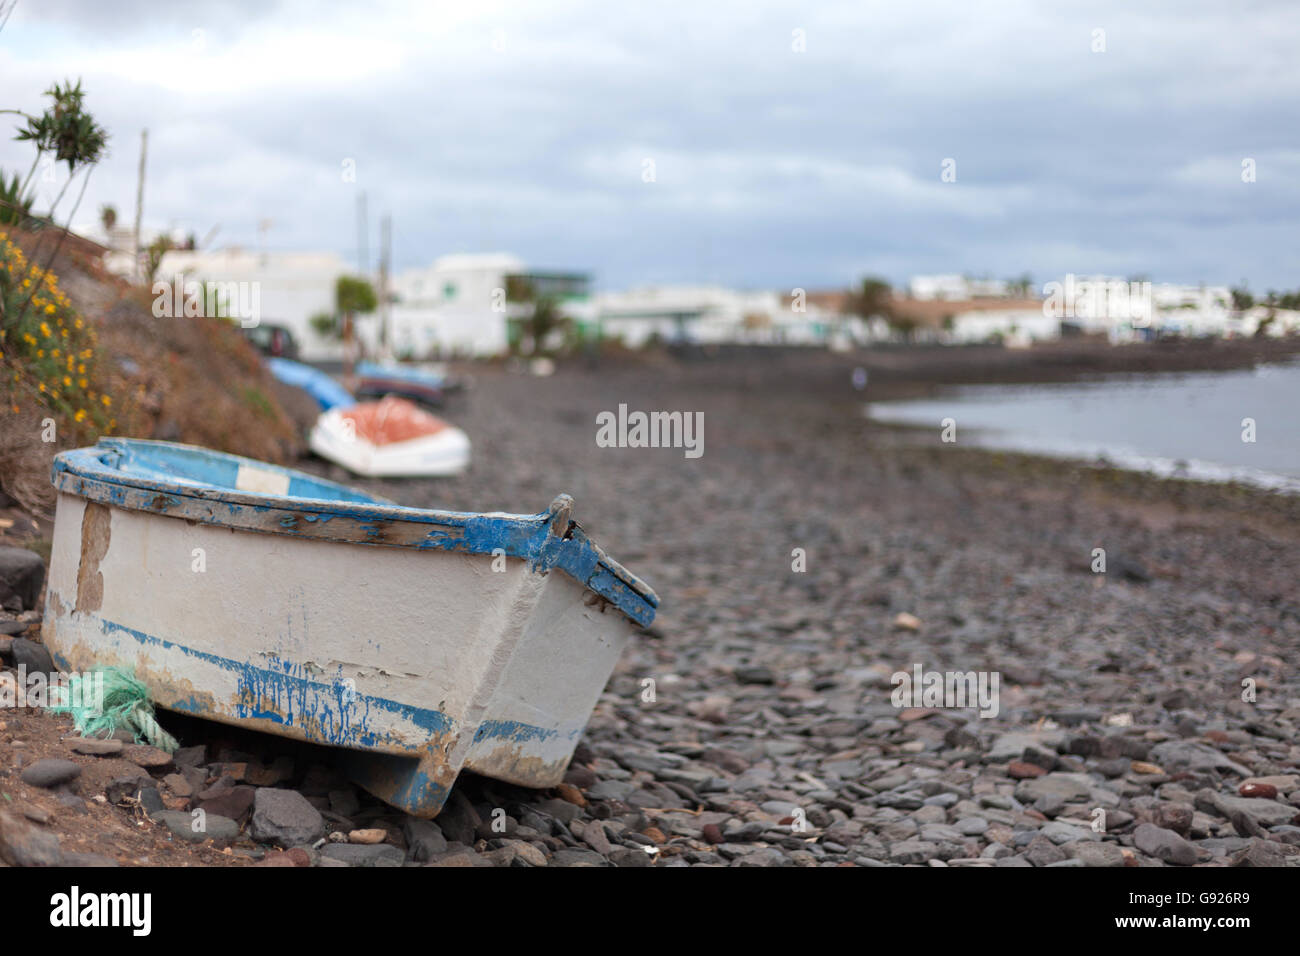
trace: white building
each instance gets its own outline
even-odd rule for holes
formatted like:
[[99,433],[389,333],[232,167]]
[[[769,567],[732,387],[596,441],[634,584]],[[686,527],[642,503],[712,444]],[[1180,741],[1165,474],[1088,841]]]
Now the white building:
[[954,274],[945,275],[922,275],[910,277],[908,288],[910,297],[917,300],[926,301],[942,300],[947,301],[963,301],[979,298],[995,298],[1008,296],[1010,292],[1008,283],[1004,280],[992,279],[974,279]]
[[[388,325],[390,347],[396,356],[420,358],[455,355],[488,356],[505,352],[519,332],[519,322],[533,307],[520,299],[522,293],[554,297],[565,312],[581,320],[588,278],[582,273],[530,271],[522,260],[508,253],[482,254],[456,254],[439,257],[428,267],[405,271],[392,279],[393,302]],[[378,346],[378,322],[361,329],[362,338],[372,347]]]
[[342,344],[335,336],[322,334],[311,325],[313,315],[335,312],[335,287],[337,278],[352,272],[341,258],[332,253],[259,253],[233,248],[214,251],[171,251],[164,255],[155,276],[155,293],[160,290],[159,282],[171,289],[184,282],[235,284],[243,301],[256,303],[255,321],[241,324],[278,325],[287,327],[298,342],[302,359],[307,361],[336,360],[342,357]]
[[595,298],[595,316],[602,338],[619,340],[629,347],[640,347],[655,339],[663,343],[824,345],[830,341],[842,324],[841,316],[807,300],[796,304],[792,297],[773,291],[741,291],[715,286],[655,286],[598,294]]
[[956,344],[973,344],[997,341],[1012,347],[1057,339],[1061,333],[1061,321],[1053,316],[1044,314],[1042,307],[1008,307],[1010,308],[965,309],[952,315],[946,341]]

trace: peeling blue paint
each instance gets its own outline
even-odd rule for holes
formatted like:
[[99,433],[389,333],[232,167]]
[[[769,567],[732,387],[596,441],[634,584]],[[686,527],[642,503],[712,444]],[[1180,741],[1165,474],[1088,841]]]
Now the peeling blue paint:
[[502,740],[515,743],[522,743],[534,741],[544,741],[561,737],[568,740],[574,740],[581,734],[581,728],[575,729],[563,734],[554,729],[544,728],[517,721],[493,721],[482,722],[474,734],[474,744],[487,740]]
[[[238,688],[236,699],[229,701],[235,718],[270,720],[279,724],[298,727],[320,743],[343,747],[410,746],[409,743],[382,738],[368,727],[371,711],[383,711],[413,724],[432,737],[455,730],[454,721],[438,710],[421,708],[384,698],[359,694],[344,684],[339,667],[337,680],[327,682],[303,677],[303,665],[272,656],[266,668],[191,648],[102,618],[99,626],[106,635],[117,633],[132,637],[137,643],[179,653],[235,674]],[[192,699],[167,706],[201,716],[210,715],[211,708]]]

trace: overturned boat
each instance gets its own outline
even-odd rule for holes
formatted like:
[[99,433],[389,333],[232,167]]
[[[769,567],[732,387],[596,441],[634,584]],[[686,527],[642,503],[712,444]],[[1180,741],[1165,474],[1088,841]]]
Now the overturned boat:
[[195,447],[155,441],[103,439],[97,446],[58,454],[52,474],[58,497],[43,636],[60,668],[71,672],[115,665],[132,669],[159,706],[213,720],[349,750],[348,764],[356,781],[376,796],[417,816],[436,816],[462,768],[531,788],[560,783],[579,737],[629,635],[652,621],[659,601],[651,588],[604,553],[571,518],[571,499],[561,494],[540,514],[464,513],[407,508],[301,472]]

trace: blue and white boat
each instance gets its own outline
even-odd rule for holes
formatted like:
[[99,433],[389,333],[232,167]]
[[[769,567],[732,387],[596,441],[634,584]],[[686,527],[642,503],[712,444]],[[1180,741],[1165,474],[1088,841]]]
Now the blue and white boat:
[[43,635],[60,668],[76,672],[109,665],[131,668],[161,707],[296,739],[345,748],[354,778],[374,795],[417,816],[436,816],[462,768],[528,787],[548,787],[560,782],[588,718],[629,636],[653,620],[659,600],[651,588],[604,553],[571,518],[572,499],[561,495],[539,514],[467,513],[409,508],[300,472],[191,446],[141,440],[103,439],[98,445],[57,455],[52,474],[58,496]]

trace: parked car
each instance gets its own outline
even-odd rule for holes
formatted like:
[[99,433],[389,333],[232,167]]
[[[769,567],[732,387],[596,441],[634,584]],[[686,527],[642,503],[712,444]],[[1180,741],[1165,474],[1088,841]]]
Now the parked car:
[[257,326],[241,329],[245,337],[263,354],[278,358],[297,359],[299,354],[299,346],[291,331],[285,326],[274,324],[259,323]]

